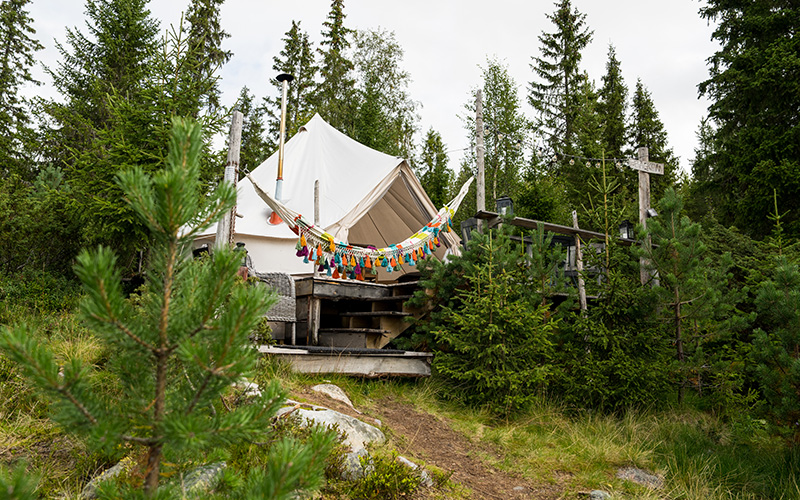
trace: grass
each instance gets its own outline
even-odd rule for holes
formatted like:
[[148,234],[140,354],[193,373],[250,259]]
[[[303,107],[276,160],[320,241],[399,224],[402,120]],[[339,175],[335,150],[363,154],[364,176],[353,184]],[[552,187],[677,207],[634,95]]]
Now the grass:
[[[732,423],[712,414],[687,408],[635,411],[618,416],[587,412],[577,414],[544,399],[520,417],[503,422],[478,409],[468,408],[439,397],[449,389],[436,377],[422,380],[366,380],[335,375],[313,376],[291,373],[287,365],[274,361],[263,361],[253,377],[260,384],[276,378],[290,391],[329,381],[341,387],[359,409],[380,419],[379,400],[393,399],[411,404],[415,409],[447,420],[454,429],[482,444],[481,458],[497,468],[520,474],[534,482],[557,484],[567,496],[594,489],[604,489],[618,498],[710,500],[800,499],[800,451],[787,448],[784,443],[768,435],[762,423],[746,416]],[[69,498],[76,496],[85,480],[107,465],[102,458],[88,453],[80,441],[67,435],[47,419],[47,404],[19,376],[18,369],[0,354],[0,397],[4,402],[0,409],[0,464],[10,467],[24,459],[30,470],[43,476],[39,492],[44,498],[64,494]],[[76,357],[101,368],[108,354],[106,348],[78,324],[71,313],[58,313],[49,315],[25,314],[26,321],[35,326],[41,341],[49,343],[60,360]],[[630,465],[664,476],[666,489],[656,492],[615,477],[617,469]],[[468,498],[469,494],[452,484],[431,494],[430,498]],[[437,471],[444,478],[447,471]]]

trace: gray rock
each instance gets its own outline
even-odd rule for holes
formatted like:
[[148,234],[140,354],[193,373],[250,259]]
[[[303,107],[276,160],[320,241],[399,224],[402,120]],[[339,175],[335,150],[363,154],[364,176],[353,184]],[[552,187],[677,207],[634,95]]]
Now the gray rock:
[[382,444],[385,440],[384,434],[377,428],[353,417],[319,406],[309,405],[310,408],[302,408],[282,407],[276,414],[280,416],[291,411],[304,421],[319,424],[331,428],[337,426],[339,431],[344,433],[345,437],[344,442],[354,453],[371,443]]
[[245,398],[254,398],[259,397],[262,395],[259,385],[245,378],[243,378],[237,382],[233,384],[233,388],[238,391],[241,391],[241,396]]
[[185,475],[183,482],[183,490],[187,493],[192,495],[203,494],[208,492],[215,487],[223,471],[227,466],[226,462],[220,462],[202,466],[194,469]]
[[115,478],[126,472],[132,471],[135,466],[134,460],[130,457],[125,457],[116,464],[95,477],[88,483],[86,484],[81,492],[80,498],[85,499],[93,499],[97,498],[97,488],[101,482],[107,481]]
[[616,477],[621,479],[626,480],[654,489],[660,489],[664,487],[664,481],[663,477],[649,473],[641,469],[633,467],[625,467],[627,468],[622,468],[617,471]]
[[512,489],[512,490],[519,493],[523,492],[527,489],[525,487],[521,486],[517,486]]
[[311,388],[313,391],[318,392],[343,403],[355,411],[359,413],[354,407],[351,401],[344,391],[339,387],[333,384],[319,384]]
[[368,457],[368,453],[366,449],[362,448],[360,450],[353,452],[346,453],[344,457],[343,468],[341,478],[350,481],[357,481],[367,475],[374,467],[368,459],[364,459],[364,464],[362,464],[362,457]]
[[401,456],[397,456],[397,460],[404,465],[414,471],[419,471],[420,483],[421,485],[429,488],[433,486],[433,481],[430,476],[426,470],[422,469],[415,463]]
[[604,491],[600,490],[594,490],[589,493],[589,496],[590,500],[607,500],[611,498],[610,494]]

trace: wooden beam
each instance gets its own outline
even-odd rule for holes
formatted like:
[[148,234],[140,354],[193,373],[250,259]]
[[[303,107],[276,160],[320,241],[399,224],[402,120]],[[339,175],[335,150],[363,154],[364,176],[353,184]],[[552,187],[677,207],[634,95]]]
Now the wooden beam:
[[[602,233],[556,224],[536,220],[517,217],[510,219],[502,220],[497,213],[484,211],[480,211],[475,216],[476,218],[490,221],[490,227],[493,227],[495,221],[501,221],[519,227],[530,229],[537,229],[539,225],[542,225],[545,231],[572,236],[578,235],[585,240],[604,240],[606,236]],[[624,245],[630,245],[636,242],[634,240],[619,238],[617,239]]]
[[397,353],[361,353],[336,352],[324,353],[294,348],[283,348],[275,346],[260,346],[259,351],[264,355],[276,356],[288,361],[294,371],[302,373],[339,373],[349,375],[361,376],[369,378],[388,376],[426,377],[431,375],[430,365],[433,354],[407,351],[401,354]]

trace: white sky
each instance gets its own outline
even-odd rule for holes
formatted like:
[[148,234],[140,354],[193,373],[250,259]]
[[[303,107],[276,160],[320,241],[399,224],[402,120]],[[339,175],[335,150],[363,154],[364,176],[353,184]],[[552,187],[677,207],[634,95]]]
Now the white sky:
[[[412,98],[422,103],[420,133],[432,127],[441,133],[449,150],[457,150],[468,146],[460,115],[471,88],[480,84],[480,67],[492,56],[504,60],[517,84],[526,115],[534,116],[526,100],[528,83],[533,77],[529,63],[539,50],[538,35],[554,28],[545,15],[555,11],[555,2],[499,0],[406,0],[402,2],[381,0],[345,0],[346,26],[356,29],[382,28],[393,32],[405,52],[404,65],[413,80],[409,90]],[[573,6],[586,15],[587,26],[594,31],[593,41],[583,54],[582,66],[599,87],[605,68],[609,43],[614,44],[630,94],[638,77],[650,91],[668,133],[669,143],[680,158],[683,169],[688,170],[697,143],[695,133],[709,103],[698,99],[697,84],[707,78],[706,60],[718,47],[710,38],[713,28],[698,16],[702,0],[573,0]],[[222,26],[231,35],[223,46],[235,54],[221,72],[224,103],[232,104],[244,84],[260,99],[269,90],[268,80],[275,77],[271,60],[282,49],[282,38],[295,19],[316,43],[330,8],[330,0],[289,0],[283,1],[227,0],[222,9]],[[54,67],[58,59],[54,41],[66,42],[65,28],[78,26],[84,32],[84,0],[33,0],[29,8],[39,40],[47,48],[37,54],[43,64]],[[151,0],[152,15],[161,21],[162,29],[177,23],[190,0]],[[46,85],[35,90],[40,95],[56,97],[43,70],[35,73]],[[457,170],[461,152],[450,152],[451,168]]]

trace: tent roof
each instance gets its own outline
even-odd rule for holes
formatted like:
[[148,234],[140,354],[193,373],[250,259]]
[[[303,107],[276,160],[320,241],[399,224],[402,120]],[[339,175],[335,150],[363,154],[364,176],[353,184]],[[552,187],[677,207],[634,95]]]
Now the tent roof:
[[[405,160],[372,149],[354,140],[332,127],[317,114],[285,144],[282,195],[284,204],[312,223],[314,218],[314,182],[320,180],[320,225],[340,240],[347,240],[349,229],[384,196],[396,179],[403,179],[425,219],[437,212]],[[257,195],[250,181],[245,178],[239,184],[237,206],[237,213],[242,216],[235,219],[235,233],[272,238],[297,239],[296,235],[284,224],[270,225],[268,221],[271,210]],[[277,176],[278,156],[276,152],[250,173],[260,187],[274,191]]]

